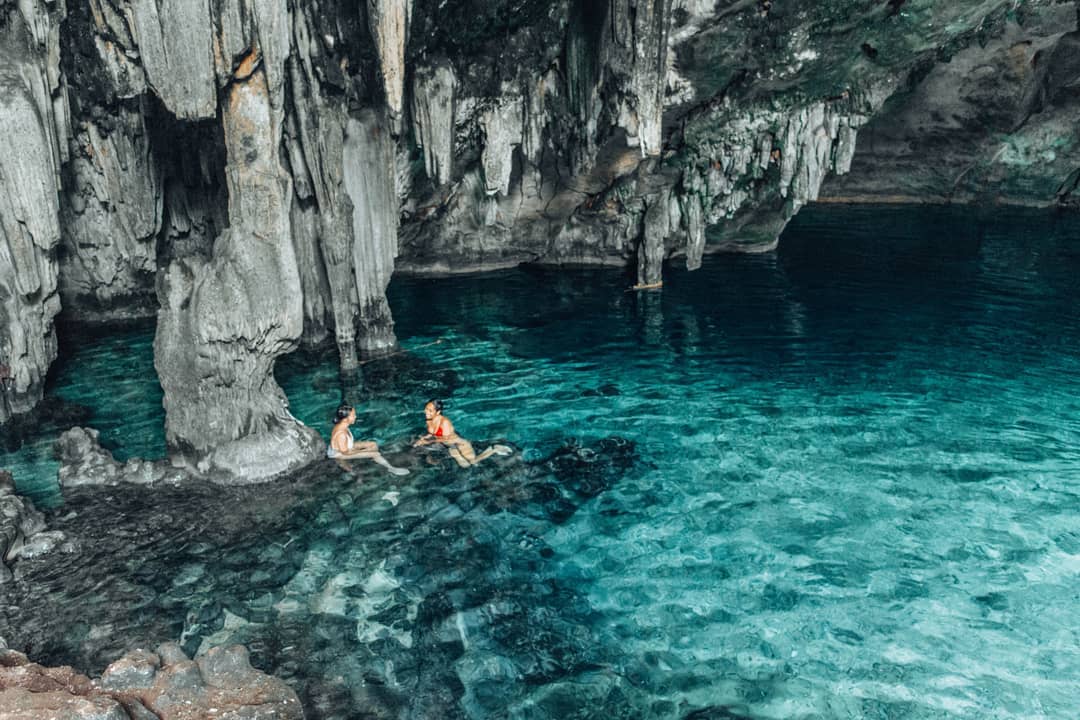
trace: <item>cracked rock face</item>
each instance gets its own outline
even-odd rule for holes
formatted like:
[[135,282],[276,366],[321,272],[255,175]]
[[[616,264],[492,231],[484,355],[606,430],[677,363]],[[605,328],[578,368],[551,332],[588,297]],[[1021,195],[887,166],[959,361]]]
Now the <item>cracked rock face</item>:
[[19,11],[7,10],[7,23],[0,27],[0,127],[4,128],[5,139],[0,145],[0,364],[7,366],[11,382],[0,387],[0,425],[8,421],[13,415],[29,411],[41,398],[45,376],[58,351],[53,321],[59,311],[58,274],[55,250],[60,238],[58,191],[60,166],[64,157],[61,146],[66,130],[62,117],[63,96],[59,94],[56,17],[35,3],[20,3]]
[[706,251],[769,251],[791,216],[818,199],[988,200],[1033,204],[1074,204],[1080,161],[1073,121],[1077,107],[1077,3],[1050,0],[865,3],[860,0],[612,0],[370,0],[364,3],[290,3],[285,0],[91,0],[85,3],[0,0],[0,116],[9,137],[0,154],[0,359],[13,379],[0,400],[0,425],[33,407],[57,349],[52,321],[62,307],[72,318],[106,320],[158,314],[156,364],[166,396],[168,442],[175,457],[203,471],[254,477],[287,470],[318,454],[318,441],[290,417],[271,375],[275,358],[299,345],[334,342],[345,371],[366,355],[390,352],[397,344],[385,291],[392,272],[463,272],[533,262],[636,266],[639,284],[660,283],[665,262],[678,255],[695,269]]
[[1025,17],[1007,19],[998,36],[960,50],[946,63],[937,64],[912,78],[861,131],[850,175],[828,179],[822,191],[829,200],[883,202],[990,202],[1028,205],[1075,204],[1080,164],[1080,138],[1075,129],[1075,119],[1080,111],[1080,37],[1075,6],[1068,4],[1035,9]]

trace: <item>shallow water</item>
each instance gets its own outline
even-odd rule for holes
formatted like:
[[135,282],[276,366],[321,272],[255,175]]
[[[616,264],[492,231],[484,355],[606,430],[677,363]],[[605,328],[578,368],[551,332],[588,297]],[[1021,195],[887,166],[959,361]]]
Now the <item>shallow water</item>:
[[[974,215],[967,211],[822,208],[802,213],[772,255],[713,257],[695,274],[671,268],[663,293],[628,293],[620,272],[525,270],[442,280],[395,278],[390,298],[406,355],[371,364],[342,390],[332,357],[291,356],[277,370],[297,416],[327,433],[327,414],[343,397],[359,405],[358,436],[376,438],[415,474],[402,484],[364,466],[361,484],[327,464],[296,480],[221,501],[212,487],[191,502],[127,490],[73,493],[54,519],[97,549],[92,561],[31,573],[45,597],[29,589],[0,618],[0,634],[50,659],[98,666],[118,654],[125,637],[146,644],[182,636],[190,649],[239,639],[251,645],[255,664],[286,677],[300,691],[311,717],[1062,718],[1080,704],[1080,625],[1069,611],[1080,595],[1080,335],[1080,222],[1041,213]],[[87,342],[56,375],[53,393],[95,407],[91,422],[120,456],[160,453],[160,391],[153,382],[147,331]],[[438,456],[403,452],[422,424],[422,404],[436,395],[467,438],[509,440],[525,458],[461,472]],[[43,437],[0,460],[40,502],[56,503]],[[104,506],[124,517],[172,513],[139,531],[94,515]],[[124,543],[135,545],[140,564],[120,558]],[[116,577],[123,594],[99,587],[103,576]],[[98,617],[72,632],[71,617]],[[244,508],[214,521],[219,507]]]

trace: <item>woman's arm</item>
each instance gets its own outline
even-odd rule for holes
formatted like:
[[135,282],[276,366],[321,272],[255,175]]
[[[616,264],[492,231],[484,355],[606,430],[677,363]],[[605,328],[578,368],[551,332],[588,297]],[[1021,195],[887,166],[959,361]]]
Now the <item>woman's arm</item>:
[[435,436],[430,433],[427,433],[416,440],[413,444],[414,447],[422,446],[431,444],[437,441],[436,440]]

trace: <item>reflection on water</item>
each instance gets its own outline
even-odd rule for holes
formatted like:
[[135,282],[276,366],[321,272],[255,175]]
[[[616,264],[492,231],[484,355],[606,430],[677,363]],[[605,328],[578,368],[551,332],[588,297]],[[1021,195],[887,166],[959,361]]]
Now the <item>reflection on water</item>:
[[[670,269],[663,293],[629,293],[619,272],[523,270],[463,278],[394,280],[390,300],[407,355],[367,365],[343,390],[333,357],[295,355],[280,362],[277,373],[298,417],[328,433],[328,414],[343,397],[358,404],[358,435],[375,438],[415,472],[403,483],[362,465],[360,481],[327,464],[269,488],[165,490],[151,497],[137,489],[79,490],[52,521],[83,540],[79,556],[33,566],[30,581],[0,609],[0,634],[47,660],[98,668],[128,645],[180,638],[192,649],[236,640],[250,644],[255,664],[290,680],[314,717],[1068,718],[1080,697],[1078,625],[1059,611],[1076,603],[1080,466],[1080,234],[1077,222],[1034,212],[976,216],[961,211],[830,208],[803,212],[773,255],[713,257],[695,274]],[[87,344],[57,375],[55,393],[93,407],[92,425],[122,430],[107,436],[119,453],[159,453],[160,391],[110,375],[124,356],[130,378],[151,379],[146,333]],[[482,443],[503,438],[521,447],[523,457],[460,472],[440,454],[407,450],[430,397],[443,397],[460,432]],[[47,496],[48,469],[24,458],[20,482]]]

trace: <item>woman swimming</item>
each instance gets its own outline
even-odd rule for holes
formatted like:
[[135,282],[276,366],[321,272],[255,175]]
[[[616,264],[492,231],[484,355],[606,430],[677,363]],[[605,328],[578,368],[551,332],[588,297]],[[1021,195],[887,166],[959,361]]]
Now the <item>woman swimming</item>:
[[350,428],[356,419],[355,409],[351,405],[343,404],[336,410],[335,421],[327,451],[327,457],[340,461],[354,459],[369,458],[395,475],[401,476],[409,474],[409,470],[405,468],[399,468],[392,465],[382,456],[377,445],[374,441],[354,441]]
[[450,419],[442,414],[444,403],[440,400],[431,400],[424,406],[427,434],[418,439],[413,445],[418,446],[440,443],[447,447],[450,455],[461,467],[470,467],[493,455],[509,455],[513,453],[512,448],[504,445],[493,445],[477,455],[471,443],[457,434]]

